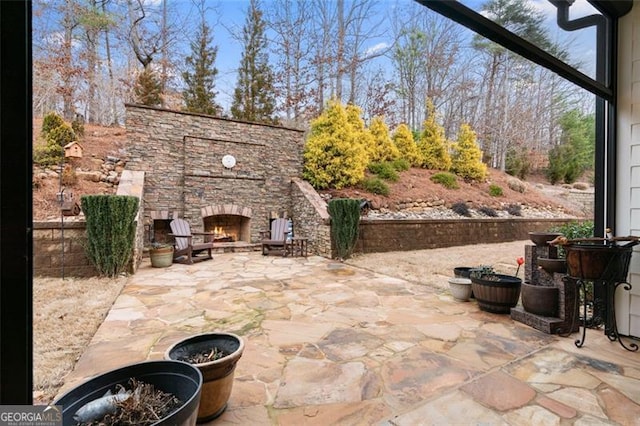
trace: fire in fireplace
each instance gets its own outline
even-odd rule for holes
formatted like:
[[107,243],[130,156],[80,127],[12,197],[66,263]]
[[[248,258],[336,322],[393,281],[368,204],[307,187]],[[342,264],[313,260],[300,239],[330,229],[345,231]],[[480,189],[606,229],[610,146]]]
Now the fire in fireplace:
[[204,218],[204,230],[207,232],[211,232],[214,234],[212,240],[215,242],[229,242],[244,241],[249,242],[250,236],[250,230],[249,225],[250,219],[246,217],[238,215],[215,215]]

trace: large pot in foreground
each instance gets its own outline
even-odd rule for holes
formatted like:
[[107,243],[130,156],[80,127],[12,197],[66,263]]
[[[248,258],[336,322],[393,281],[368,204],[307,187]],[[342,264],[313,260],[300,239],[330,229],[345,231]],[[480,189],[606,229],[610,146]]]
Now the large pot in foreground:
[[479,277],[475,277],[471,274],[472,287],[474,296],[478,303],[480,309],[488,312],[504,314],[509,313],[511,308],[516,306],[519,299],[522,282],[520,278],[514,276],[499,274],[489,274]]
[[171,393],[181,401],[183,405],[164,418],[158,420],[154,425],[195,425],[203,380],[202,376],[198,369],[187,363],[176,361],[164,361],[151,361],[133,364],[110,371],[95,377],[74,388],[56,400],[53,405],[62,405],[63,425],[76,425],[77,423],[73,418],[74,414],[87,403],[102,397],[109,391],[114,391],[118,385],[126,386],[131,378],[153,385],[155,388],[167,393]]
[[165,354],[165,359],[178,360],[185,360],[199,353],[210,353],[214,348],[228,355],[214,361],[192,364],[202,372],[203,379],[202,394],[197,419],[198,423],[210,421],[220,416],[226,408],[232,389],[236,364],[241,357],[244,349],[244,342],[239,336],[229,333],[204,333],[179,341],[168,349]]

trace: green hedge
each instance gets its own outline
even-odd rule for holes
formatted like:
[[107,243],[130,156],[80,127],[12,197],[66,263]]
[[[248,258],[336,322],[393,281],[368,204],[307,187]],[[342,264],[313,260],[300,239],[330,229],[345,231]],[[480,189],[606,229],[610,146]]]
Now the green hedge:
[[352,253],[357,241],[359,231],[360,211],[361,200],[353,199],[340,198],[329,201],[328,206],[328,211],[331,216],[331,234],[337,253],[337,258],[342,259],[347,259]]
[[111,195],[90,195],[81,197],[81,206],[86,218],[87,239],[86,254],[101,275],[113,277],[125,271],[133,255],[135,232],[135,219],[139,205],[138,197]]

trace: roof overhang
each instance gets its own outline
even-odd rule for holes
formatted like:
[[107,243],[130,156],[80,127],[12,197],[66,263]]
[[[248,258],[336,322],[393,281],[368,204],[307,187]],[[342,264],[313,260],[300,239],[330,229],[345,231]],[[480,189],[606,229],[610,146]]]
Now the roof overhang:
[[602,13],[612,18],[618,18],[625,15],[632,9],[633,5],[633,0],[588,0],[590,4],[591,4]]

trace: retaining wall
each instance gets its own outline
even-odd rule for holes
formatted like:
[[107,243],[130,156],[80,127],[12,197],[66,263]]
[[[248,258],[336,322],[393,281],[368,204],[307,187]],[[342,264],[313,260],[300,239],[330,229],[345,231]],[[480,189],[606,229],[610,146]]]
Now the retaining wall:
[[355,252],[366,253],[428,249],[454,246],[515,241],[528,239],[528,233],[546,231],[552,227],[570,222],[572,219],[540,219],[506,218],[500,219],[399,220],[364,220],[360,222],[359,236]]

